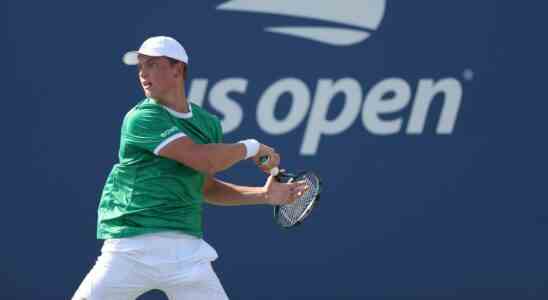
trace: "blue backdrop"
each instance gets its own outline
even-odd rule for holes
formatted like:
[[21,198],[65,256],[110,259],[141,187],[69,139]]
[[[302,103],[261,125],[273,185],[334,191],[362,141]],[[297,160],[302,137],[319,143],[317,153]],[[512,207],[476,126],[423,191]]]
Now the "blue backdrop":
[[[452,297],[456,299],[546,299],[548,295],[548,210],[546,184],[545,86],[546,36],[545,6],[539,1],[327,1],[218,1],[7,1],[7,29],[1,52],[5,63],[3,91],[3,239],[0,288],[1,299],[68,299],[95,261],[102,243],[95,240],[96,210],[101,189],[112,164],[116,162],[121,121],[126,111],[142,98],[135,67],[124,64],[123,56],[151,35],[170,35],[181,41],[190,54],[188,92],[191,98],[222,118],[227,142],[253,137],[273,146],[282,154],[282,164],[291,169],[313,169],[322,175],[325,185],[321,204],[304,226],[292,231],[280,230],[271,220],[272,209],[265,206],[224,208],[207,206],[205,214],[206,238],[221,254],[214,266],[232,299],[390,299],[397,296],[407,299]],[[251,163],[245,162],[219,176],[224,179],[245,185],[262,184],[265,178]],[[163,299],[159,293],[149,293],[139,299]]]

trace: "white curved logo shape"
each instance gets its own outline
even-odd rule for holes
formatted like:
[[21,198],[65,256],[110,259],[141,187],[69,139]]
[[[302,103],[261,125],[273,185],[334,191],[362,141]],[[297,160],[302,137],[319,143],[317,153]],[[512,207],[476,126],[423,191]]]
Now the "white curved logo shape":
[[387,0],[269,0],[232,0],[219,5],[216,9],[223,10],[281,15],[328,22],[332,24],[321,26],[294,26],[266,27],[265,30],[270,32],[289,35],[337,46],[348,46],[362,42],[370,36],[370,32],[378,29],[384,15]]

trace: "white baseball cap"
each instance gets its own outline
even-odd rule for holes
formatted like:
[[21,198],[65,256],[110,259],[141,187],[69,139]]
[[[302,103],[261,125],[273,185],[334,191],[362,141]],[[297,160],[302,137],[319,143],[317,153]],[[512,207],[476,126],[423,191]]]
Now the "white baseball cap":
[[165,36],[154,36],[156,37],[151,37],[144,41],[140,47],[138,51],[131,51],[125,54],[123,59],[124,63],[130,65],[134,65],[138,63],[137,56],[139,54],[150,56],[158,57],[163,56],[171,58],[182,62],[188,65],[189,59],[188,55],[182,45],[178,41],[171,37]]

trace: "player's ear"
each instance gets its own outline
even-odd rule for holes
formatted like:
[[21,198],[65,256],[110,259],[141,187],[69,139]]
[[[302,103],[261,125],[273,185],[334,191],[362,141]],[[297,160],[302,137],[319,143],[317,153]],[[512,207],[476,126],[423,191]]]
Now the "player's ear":
[[176,66],[176,71],[174,75],[174,77],[178,77],[180,75],[183,79],[184,81],[186,78],[186,64],[182,63],[183,62],[178,62]]
[[182,72],[182,76],[183,80],[186,80],[187,78],[187,65],[185,63],[181,63],[182,69],[181,68]]

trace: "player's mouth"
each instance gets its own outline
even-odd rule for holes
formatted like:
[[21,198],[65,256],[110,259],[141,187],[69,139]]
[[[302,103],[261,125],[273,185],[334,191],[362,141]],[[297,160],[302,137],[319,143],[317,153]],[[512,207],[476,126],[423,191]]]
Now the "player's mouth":
[[143,88],[146,90],[150,89],[152,85],[152,83],[150,82],[145,82],[147,81],[141,83]]

